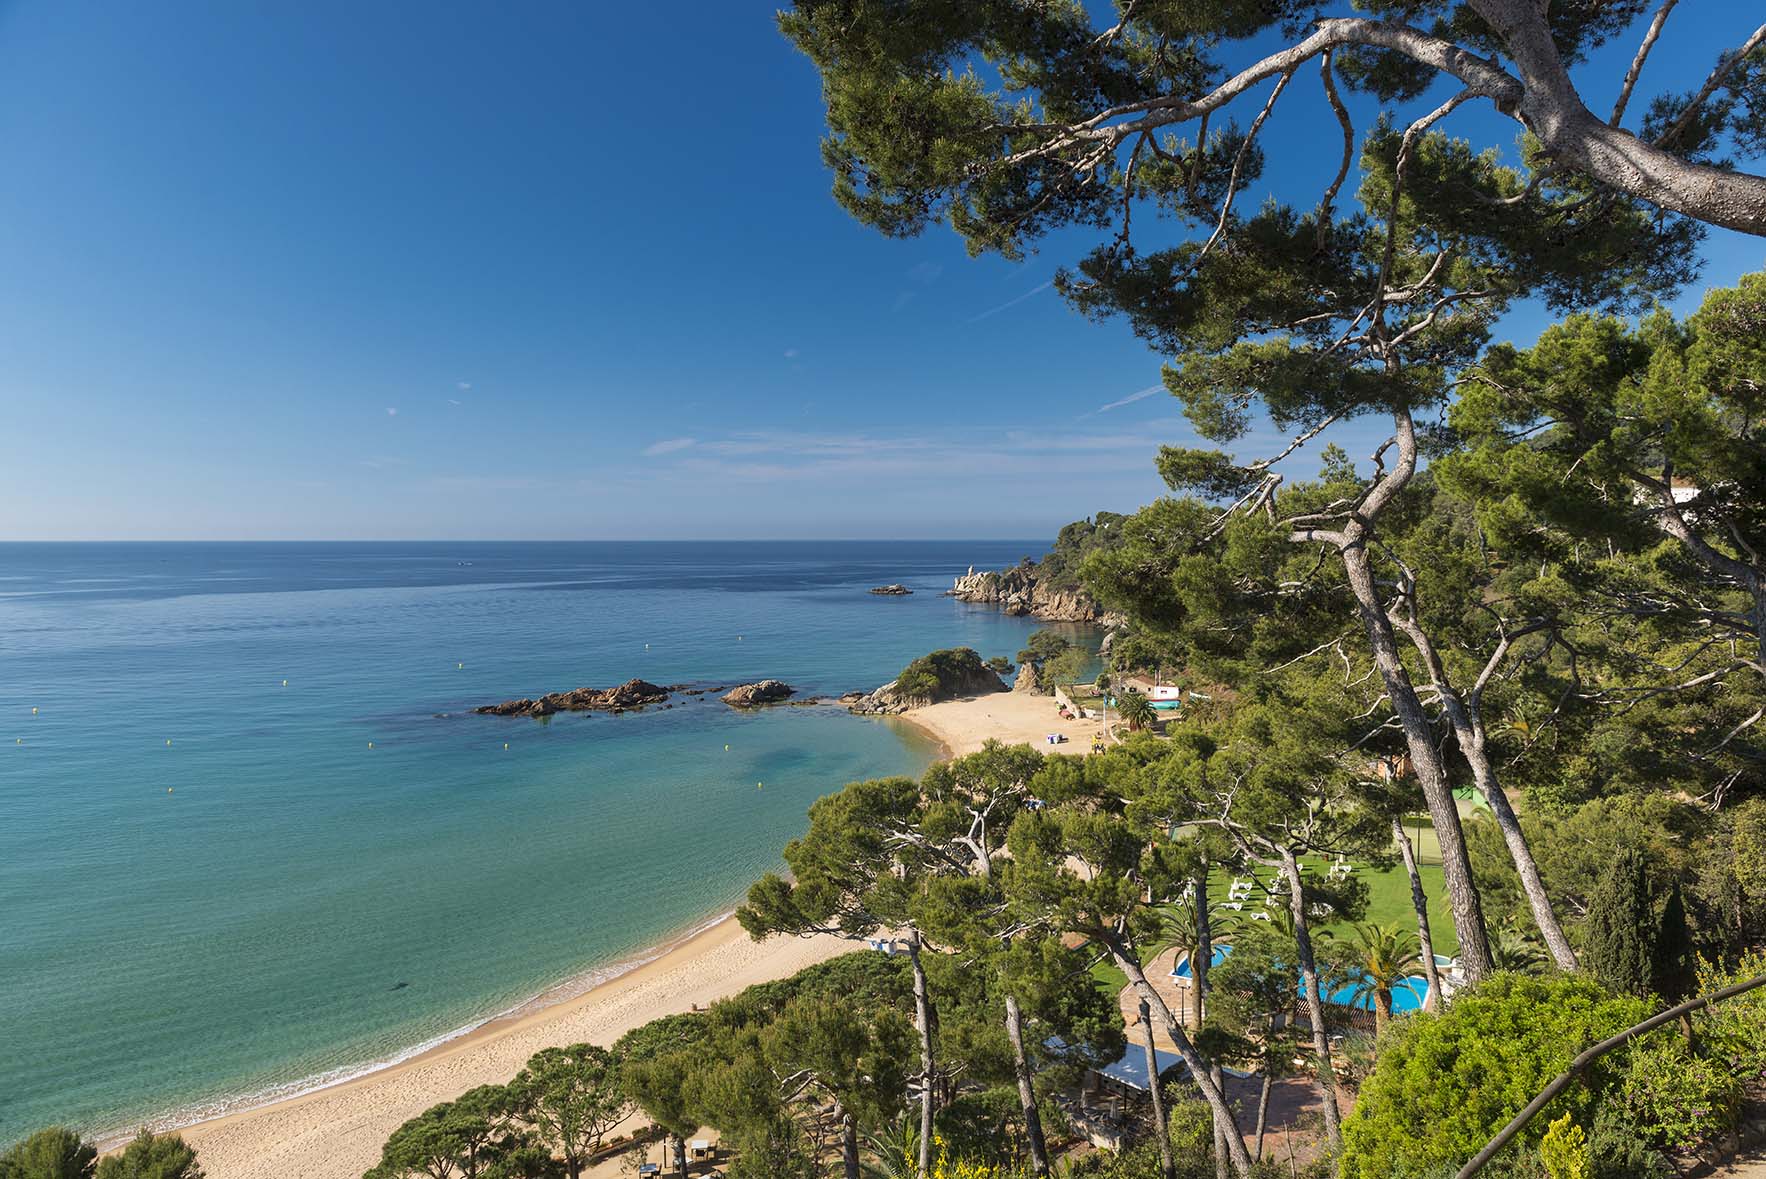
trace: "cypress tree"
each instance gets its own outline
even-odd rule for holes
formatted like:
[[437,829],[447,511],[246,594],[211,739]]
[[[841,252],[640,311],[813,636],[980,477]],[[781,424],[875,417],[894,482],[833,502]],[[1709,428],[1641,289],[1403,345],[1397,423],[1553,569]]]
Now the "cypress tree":
[[1644,996],[1651,991],[1655,964],[1656,920],[1645,861],[1636,849],[1624,852],[1617,858],[1591,898],[1584,963],[1606,985],[1619,993]]
[[1653,989],[1663,1000],[1671,1004],[1681,1002],[1691,993],[1694,983],[1691,935],[1679,880],[1674,879],[1658,920],[1654,946]]

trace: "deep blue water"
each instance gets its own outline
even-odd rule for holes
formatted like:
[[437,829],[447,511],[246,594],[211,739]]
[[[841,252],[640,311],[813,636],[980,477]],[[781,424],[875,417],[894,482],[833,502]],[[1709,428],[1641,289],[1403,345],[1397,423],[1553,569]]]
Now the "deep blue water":
[[[908,731],[826,706],[737,713],[708,695],[640,714],[558,716],[549,723],[468,715],[474,704],[632,678],[718,685],[776,676],[817,695],[877,686],[919,653],[953,644],[1011,657],[1034,624],[938,596],[967,566],[999,567],[1043,546],[997,542],[217,544],[0,545],[0,1143],[53,1120],[97,1132],[297,1086],[393,1057],[638,952],[731,905],[801,827],[808,802],[854,778],[921,769],[932,751]],[[913,597],[872,597],[869,586],[905,581]]]

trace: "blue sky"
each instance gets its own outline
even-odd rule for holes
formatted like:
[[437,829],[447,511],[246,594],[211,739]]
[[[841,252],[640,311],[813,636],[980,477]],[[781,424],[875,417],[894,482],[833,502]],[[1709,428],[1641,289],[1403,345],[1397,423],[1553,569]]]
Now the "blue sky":
[[[1095,509],[1130,510],[1161,492],[1150,460],[1158,445],[1192,437],[1157,383],[1159,361],[1120,326],[1084,323],[1045,286],[1083,240],[1058,239],[1022,264],[969,259],[949,232],[892,242],[853,223],[832,203],[816,146],[823,125],[815,72],[774,32],[770,5],[717,0],[656,10],[585,3],[89,3],[84,0],[15,0],[0,14],[0,408],[4,414],[0,539],[353,538],[1037,537]],[[1338,151],[1315,89],[1298,82],[1265,131],[1272,163],[1314,188]],[[1641,86],[1696,84],[1738,22],[1676,14]],[[1703,288],[1763,265],[1760,241],[1714,234]],[[1514,126],[1471,112],[1448,128],[1486,142],[1511,143]],[[1633,49],[1630,36],[1601,62],[1590,100],[1600,108]],[[1523,310],[1506,326],[1524,339],[1542,320]]]

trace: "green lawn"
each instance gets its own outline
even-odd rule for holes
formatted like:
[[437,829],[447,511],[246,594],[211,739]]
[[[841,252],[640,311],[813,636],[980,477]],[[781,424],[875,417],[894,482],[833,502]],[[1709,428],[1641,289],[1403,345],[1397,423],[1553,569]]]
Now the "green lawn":
[[[1457,939],[1445,893],[1438,846],[1428,819],[1414,818],[1406,822],[1406,829],[1415,845],[1423,887],[1429,898],[1430,928],[1435,953],[1451,956],[1457,952]],[[1379,872],[1360,867],[1356,875],[1367,882],[1370,891],[1364,921],[1382,924],[1394,924],[1414,933],[1415,919],[1407,876],[1401,864]],[[1107,958],[1090,968],[1093,978],[1113,996],[1128,984],[1125,975]],[[1216,872],[1211,881],[1210,896],[1218,904],[1228,900],[1232,875]],[[1319,928],[1316,933],[1342,937],[1353,936],[1348,922],[1336,922]],[[1256,893],[1242,912],[1247,915],[1262,907],[1262,893]],[[1171,945],[1163,941],[1146,955],[1146,962]],[[1260,880],[1272,880],[1274,873],[1266,870],[1256,873]],[[1228,909],[1222,916],[1236,918],[1240,914]],[[1305,860],[1322,869],[1324,860]]]

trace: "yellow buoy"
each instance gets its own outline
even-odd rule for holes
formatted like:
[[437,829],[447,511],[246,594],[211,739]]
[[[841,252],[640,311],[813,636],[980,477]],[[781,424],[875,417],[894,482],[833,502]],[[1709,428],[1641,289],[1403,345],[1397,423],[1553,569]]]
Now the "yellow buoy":
[[282,683],[283,688],[288,686],[288,680],[284,679]]
[[370,749],[374,748],[374,744],[371,740],[367,743],[367,747]]
[[461,663],[457,663],[457,669],[463,669],[463,662]]
[[763,785],[761,782],[757,782],[757,790],[763,789]]
[[174,788],[168,786],[167,790],[167,794],[171,794],[174,792]]
[[508,743],[504,743],[503,747],[504,751],[509,749],[509,745]]
[[171,739],[167,739],[166,744],[169,748],[173,743]]
[[729,744],[724,744],[724,748],[727,753],[731,748]]
[[38,708],[34,705],[31,710],[32,715],[38,715]]

